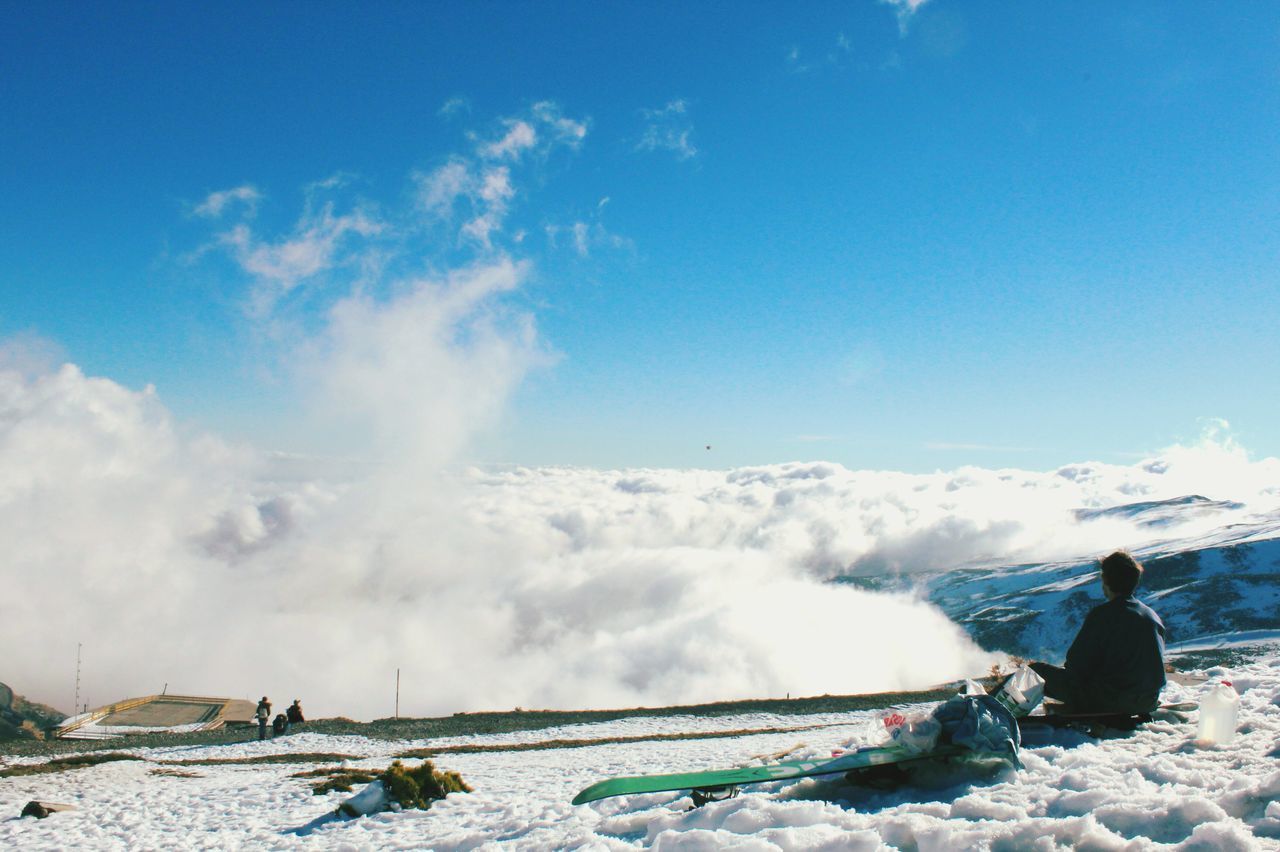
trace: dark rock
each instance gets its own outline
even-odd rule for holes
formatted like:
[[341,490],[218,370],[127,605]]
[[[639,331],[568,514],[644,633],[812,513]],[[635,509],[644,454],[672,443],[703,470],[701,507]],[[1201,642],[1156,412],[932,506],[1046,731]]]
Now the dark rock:
[[52,813],[74,810],[76,809],[74,805],[62,803],[46,802],[32,800],[23,809],[21,816],[33,816],[39,819],[45,818]]

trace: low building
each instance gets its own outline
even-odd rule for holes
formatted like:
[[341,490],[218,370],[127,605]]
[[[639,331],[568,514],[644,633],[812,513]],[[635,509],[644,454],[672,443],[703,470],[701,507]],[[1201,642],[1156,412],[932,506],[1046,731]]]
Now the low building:
[[68,739],[103,739],[151,733],[174,733],[213,730],[229,725],[244,725],[255,724],[256,703],[247,700],[160,694],[123,700],[66,719],[54,732],[56,737]]

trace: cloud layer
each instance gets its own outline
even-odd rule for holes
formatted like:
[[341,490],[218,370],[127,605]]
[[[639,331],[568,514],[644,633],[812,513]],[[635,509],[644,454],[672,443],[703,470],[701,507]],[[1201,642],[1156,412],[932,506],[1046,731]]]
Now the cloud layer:
[[[1120,518],[1077,521],[1071,509],[1198,493],[1243,501],[1240,516],[1276,505],[1277,461],[1255,462],[1222,438],[1131,466],[1079,465],[1043,473],[973,469],[923,476],[846,469],[829,463],[789,464],[727,471],[530,469],[446,471],[443,466],[471,424],[488,417],[524,367],[522,340],[478,335],[459,350],[449,331],[475,319],[485,300],[518,281],[518,270],[496,266],[412,295],[413,306],[352,304],[333,330],[325,370],[367,418],[402,422],[382,444],[389,461],[347,480],[274,476],[270,457],[180,432],[152,390],[132,391],[69,366],[35,376],[0,372],[0,531],[9,543],[0,638],[12,650],[5,680],[36,697],[68,708],[76,642],[86,643],[82,694],[95,703],[153,691],[304,697],[315,712],[372,718],[390,713],[396,668],[402,669],[402,711],[419,714],[518,706],[613,706],[912,687],[981,671],[990,660],[934,608],[907,594],[886,595],[824,582],[835,575],[942,569],[974,560],[1021,561],[1096,554],[1153,534]],[[441,382],[419,374],[421,394],[374,398],[405,381],[388,354],[402,343],[401,324],[433,340]],[[461,389],[487,387],[479,402]],[[1186,535],[1187,524],[1160,535]],[[1220,516],[1187,523],[1222,524]]]

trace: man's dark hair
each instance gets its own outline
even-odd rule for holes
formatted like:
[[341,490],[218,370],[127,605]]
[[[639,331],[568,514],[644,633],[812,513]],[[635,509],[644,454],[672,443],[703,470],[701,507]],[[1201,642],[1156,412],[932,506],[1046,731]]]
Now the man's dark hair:
[[1110,590],[1119,597],[1126,597],[1132,594],[1138,585],[1143,573],[1143,567],[1127,551],[1117,551],[1102,559],[1100,563],[1103,579]]

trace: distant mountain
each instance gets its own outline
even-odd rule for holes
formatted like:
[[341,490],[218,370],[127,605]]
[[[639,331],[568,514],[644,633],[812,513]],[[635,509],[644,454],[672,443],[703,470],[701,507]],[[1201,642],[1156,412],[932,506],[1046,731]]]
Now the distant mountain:
[[[1246,631],[1276,631],[1280,636],[1280,514],[1257,516],[1248,524],[1233,524],[1190,539],[1171,540],[1132,549],[1146,569],[1137,597],[1152,606],[1164,620],[1170,645],[1209,644]],[[925,578],[926,596],[966,629],[984,648],[1054,661],[1062,658],[1089,610],[1104,601],[1096,563],[1091,561],[952,570]],[[1144,526],[1164,526],[1191,516],[1239,506],[1196,496],[1169,501],[1128,504],[1085,516],[1121,516],[1139,519]]]
[[1142,527],[1165,527],[1197,517],[1202,517],[1229,510],[1237,510],[1245,508],[1244,504],[1230,501],[1215,501],[1196,494],[1162,501],[1145,501],[1098,509],[1079,509],[1074,512],[1077,521],[1087,521],[1102,518],[1125,518]]

